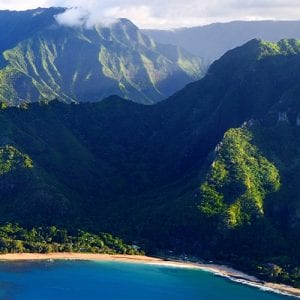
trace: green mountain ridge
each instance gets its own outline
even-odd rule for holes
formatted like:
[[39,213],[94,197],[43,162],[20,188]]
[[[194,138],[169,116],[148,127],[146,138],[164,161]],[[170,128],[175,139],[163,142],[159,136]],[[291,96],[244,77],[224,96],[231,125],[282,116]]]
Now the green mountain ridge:
[[[164,101],[152,106],[137,104],[114,96],[97,103],[66,104],[56,101],[34,103],[17,107],[4,108],[0,112],[0,140],[1,148],[13,153],[11,166],[1,179],[5,184],[1,187],[0,200],[0,223],[17,222],[28,228],[53,225],[69,228],[78,228],[94,232],[111,232],[128,240],[138,240],[152,253],[162,249],[196,255],[203,258],[229,262],[238,267],[266,279],[287,283],[299,286],[300,203],[298,190],[299,166],[299,129],[300,65],[299,42],[295,40],[283,40],[275,44],[253,39],[246,44],[229,52],[211,66],[204,78],[189,85]],[[7,159],[4,155],[1,168],[5,168]],[[21,158],[29,162],[29,167],[24,167]]]
[[[14,48],[6,49],[3,53],[4,60],[3,67],[0,71],[0,101],[13,105],[18,105],[23,102],[32,102],[57,98],[66,102],[98,101],[113,94],[138,102],[146,104],[152,104],[165,98],[186,84],[202,77],[206,70],[206,64],[200,59],[175,46],[167,46],[158,44],[142,33],[136,26],[126,19],[120,19],[108,26],[97,25],[90,30],[83,27],[69,27],[57,25],[53,15],[53,19],[47,27],[43,26],[24,39],[20,40]],[[57,9],[53,13],[61,11]]]

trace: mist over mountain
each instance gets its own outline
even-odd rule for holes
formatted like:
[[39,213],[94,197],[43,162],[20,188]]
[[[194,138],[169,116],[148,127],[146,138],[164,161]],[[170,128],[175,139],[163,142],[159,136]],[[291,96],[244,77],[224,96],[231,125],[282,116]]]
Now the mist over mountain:
[[241,45],[254,38],[276,42],[285,38],[300,38],[300,21],[234,21],[227,23],[216,23],[208,25],[188,28],[180,28],[172,30],[144,30],[143,32],[147,34],[159,43],[171,44],[179,46],[184,48],[193,54],[204,58],[210,61],[220,58],[223,54],[229,50]]
[[3,54],[0,73],[0,100],[11,105],[17,105],[23,102],[32,102],[57,98],[66,102],[91,101],[98,101],[110,95],[115,94],[134,101],[147,104],[152,104],[165,98],[192,81],[201,78],[206,70],[206,64],[199,58],[176,46],[159,45],[142,33],[133,23],[125,19],[114,20],[111,24],[100,24],[93,27],[59,25],[56,20],[64,10],[59,8],[50,9],[40,9],[24,12],[1,12],[0,29],[2,33],[1,46]]

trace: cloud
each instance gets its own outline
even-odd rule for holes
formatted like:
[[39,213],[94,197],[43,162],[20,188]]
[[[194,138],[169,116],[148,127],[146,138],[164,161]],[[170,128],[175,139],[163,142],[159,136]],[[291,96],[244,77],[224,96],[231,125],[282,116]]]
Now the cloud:
[[286,19],[299,19],[300,13],[300,0],[192,0],[171,0],[167,1],[157,0],[58,0],[28,0],[24,1],[16,0],[0,0],[0,9],[14,9],[21,10],[29,8],[59,6],[73,8],[58,17],[58,21],[62,24],[70,26],[82,25],[87,26],[91,26],[96,23],[109,23],[115,18],[124,17],[130,19],[137,25],[142,28],[169,28],[200,25],[215,22],[224,22],[232,20],[237,20]]
[[102,25],[106,27],[111,25],[116,22],[116,17],[110,17],[109,14],[102,11],[95,10],[91,10],[84,8],[78,7],[73,8],[69,8],[64,12],[56,16],[56,20],[59,24],[64,26],[79,27],[84,27],[88,29],[96,25]]
[[81,8],[70,8],[63,13],[56,16],[56,19],[59,24],[67,26],[86,26],[87,21],[89,17],[89,11]]

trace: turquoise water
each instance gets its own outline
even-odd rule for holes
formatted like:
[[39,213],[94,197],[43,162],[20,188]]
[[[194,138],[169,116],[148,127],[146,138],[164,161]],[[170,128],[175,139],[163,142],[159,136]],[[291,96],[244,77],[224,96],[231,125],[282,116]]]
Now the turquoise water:
[[111,262],[56,261],[52,262],[0,262],[0,299],[7,300],[22,299],[35,300],[62,299],[66,300],[89,299],[102,299],[159,300],[218,300],[281,300],[293,298],[262,291],[258,289],[236,283],[224,278],[219,277],[207,272],[198,270],[138,264]]

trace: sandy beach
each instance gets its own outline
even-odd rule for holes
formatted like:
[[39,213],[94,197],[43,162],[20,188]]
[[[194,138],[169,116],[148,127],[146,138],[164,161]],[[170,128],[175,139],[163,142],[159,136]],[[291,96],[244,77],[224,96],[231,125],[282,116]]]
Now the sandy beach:
[[23,261],[46,260],[79,260],[102,261],[115,261],[137,263],[150,264],[174,267],[190,268],[199,269],[213,273],[216,275],[225,277],[234,281],[253,286],[262,289],[300,298],[300,289],[295,288],[286,285],[267,282],[263,282],[255,277],[223,265],[194,263],[185,261],[170,260],[146,256],[132,255],[115,255],[101,254],[79,253],[50,253],[46,254],[32,253],[18,253],[14,254],[0,254],[0,261]]

